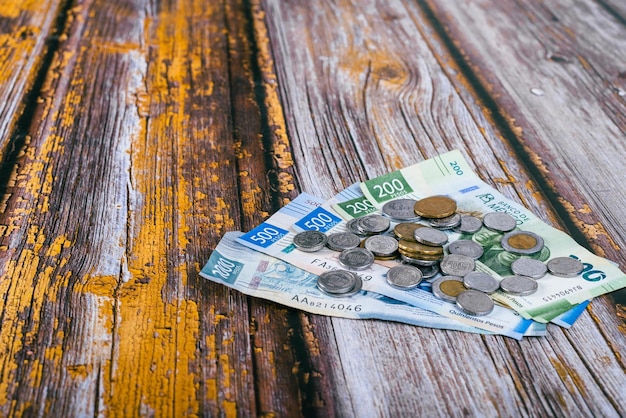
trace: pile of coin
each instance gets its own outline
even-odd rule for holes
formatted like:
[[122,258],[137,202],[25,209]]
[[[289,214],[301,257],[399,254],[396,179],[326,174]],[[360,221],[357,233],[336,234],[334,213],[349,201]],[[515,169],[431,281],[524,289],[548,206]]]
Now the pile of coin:
[[[403,262],[416,266],[422,270],[426,278],[432,277],[438,273],[440,263],[444,257],[444,246],[448,241],[448,235],[443,231],[459,227],[462,221],[462,216],[456,212],[457,204],[455,200],[445,196],[436,195],[422,199],[412,201],[414,214],[425,224],[412,222],[401,222],[395,226],[393,232],[398,239],[399,247],[398,251]],[[383,213],[391,217],[385,210],[383,206]],[[402,199],[406,202],[410,199]],[[482,223],[478,218],[477,221]]]
[[[583,271],[583,264],[578,260],[568,257],[553,258],[546,263],[527,257],[542,251],[545,241],[537,234],[527,231],[515,230],[517,223],[511,215],[501,212],[486,213],[481,219],[471,215],[457,213],[457,201],[446,196],[436,195],[417,200],[404,198],[387,202],[382,209],[382,214],[372,214],[350,220],[346,225],[347,232],[327,234],[317,231],[307,231],[296,234],[293,245],[301,251],[314,252],[326,247],[339,253],[338,261],[346,270],[333,270],[320,275],[318,279],[318,288],[326,294],[338,297],[353,295],[361,289],[362,281],[353,271],[368,269],[376,260],[399,260],[403,263],[391,268],[387,274],[387,283],[396,288],[406,290],[414,288],[424,279],[442,275],[432,282],[432,293],[438,298],[457,305],[464,312],[471,315],[487,315],[494,309],[494,303],[489,295],[499,290],[508,294],[518,296],[530,295],[539,289],[537,281],[549,272],[553,275],[563,277],[575,277]],[[502,235],[500,242],[503,249],[521,257],[511,264],[512,276],[503,278],[500,282],[489,274],[476,270],[476,262],[483,254],[484,248],[469,238],[448,243],[448,234],[444,231],[451,230],[465,234],[474,234],[484,227]],[[396,223],[390,236],[391,221]]]

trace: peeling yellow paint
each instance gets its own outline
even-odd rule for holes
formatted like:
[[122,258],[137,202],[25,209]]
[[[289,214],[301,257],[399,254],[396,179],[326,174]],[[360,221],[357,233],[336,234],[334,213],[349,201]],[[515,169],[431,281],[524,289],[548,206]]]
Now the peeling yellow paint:
[[4,365],[0,370],[0,404],[5,404],[9,401],[8,394],[11,388],[15,383],[15,375],[18,365],[13,356],[22,349],[23,339],[14,337],[23,333],[24,322],[19,317],[22,309],[31,305],[32,301],[32,281],[25,278],[31,278],[35,276],[39,263],[39,257],[30,250],[23,250],[20,254],[18,260],[10,260],[7,266],[7,276],[13,279],[0,281],[0,288],[4,297],[0,299],[0,310],[3,314],[3,325],[0,329],[0,347],[4,347],[0,352],[0,364]]
[[[555,370],[558,374],[561,380],[566,386],[570,386],[569,382],[571,381],[578,389],[583,397],[585,398],[587,397],[587,393],[585,381],[577,374],[573,368],[567,367],[559,360],[555,358],[551,358],[549,359]],[[573,393],[574,391],[573,387],[572,389]]]
[[319,342],[315,336],[311,325],[307,316],[301,315],[301,320],[303,324],[302,329],[303,335],[309,351],[312,356],[320,356],[321,351],[319,346]]
[[[189,244],[189,226],[187,220],[194,212],[194,204],[207,199],[207,193],[195,189],[201,180],[197,177],[188,180],[182,164],[197,138],[189,128],[193,97],[213,94],[214,86],[206,74],[203,60],[211,54],[203,42],[202,48],[193,43],[189,31],[189,19],[202,19],[215,12],[214,7],[192,1],[184,7],[178,5],[144,21],[144,41],[151,46],[151,58],[145,79],[146,91],[135,94],[139,117],[151,120],[142,119],[131,153],[132,183],[137,193],[150,203],[136,209],[135,217],[144,221],[137,223],[131,235],[128,265],[130,280],[118,289],[119,299],[117,333],[120,337],[117,355],[110,367],[117,380],[113,383],[105,382],[105,408],[110,414],[132,415],[141,410],[157,411],[167,416],[200,415],[200,383],[197,379],[199,321],[198,305],[177,292],[187,283],[187,266],[183,256]],[[230,210],[223,199],[215,199],[210,202],[211,219],[208,225],[218,231],[235,222],[229,216]],[[217,402],[220,380],[205,381],[207,397]],[[206,336],[205,340],[210,352],[206,354],[216,359],[215,336]],[[213,133],[205,129],[201,136],[208,139],[210,148]],[[231,360],[227,357],[219,359],[227,371]],[[217,169],[219,162],[209,162],[207,166]],[[208,180],[221,181],[214,172]],[[142,387],[134,387],[137,381],[143,382]]]
[[194,198],[196,201],[200,201],[207,198],[207,194],[203,193],[200,191],[196,191],[195,194]]
[[97,296],[108,297],[113,297],[118,284],[119,279],[118,276],[98,276],[94,277],[89,275],[83,278],[81,286],[77,286],[77,290],[83,293],[89,293]]
[[[285,170],[293,167],[294,163],[289,140],[286,133],[287,131],[283,108],[278,91],[278,87],[276,75],[274,69],[274,64],[270,50],[269,37],[267,28],[264,21],[265,16],[258,0],[252,0],[253,22],[253,26],[257,42],[258,56],[258,62],[264,78],[265,106],[267,111],[268,121],[274,137],[273,150],[273,157],[277,167],[281,170]],[[281,184],[281,190],[294,190],[296,186],[292,183],[290,187],[286,184]],[[282,178],[286,181],[288,180],[292,181],[292,178]]]
[[66,370],[67,370],[71,378],[76,379],[83,379],[87,378],[92,371],[94,367],[90,364],[80,364],[76,365],[66,366]]
[[560,202],[570,215],[571,219],[575,222],[579,229],[588,237],[592,240],[591,245],[598,256],[605,257],[605,250],[596,241],[601,239],[605,241],[615,249],[619,251],[622,248],[614,241],[600,222],[597,222],[593,224],[588,224],[578,218],[577,214],[587,214],[591,211],[586,204],[580,209],[575,208],[570,202],[563,198],[559,197]]
[[50,257],[56,257],[61,254],[62,249],[71,247],[73,243],[69,240],[66,235],[57,236],[50,246],[49,246],[45,256]]
[[287,193],[291,191],[295,190],[295,184],[293,176],[289,173],[285,172],[281,172],[278,174],[279,192],[282,193]]
[[217,380],[215,379],[208,379],[205,381],[206,389],[206,395],[208,399],[213,400],[217,399],[218,397],[218,393]]
[[229,418],[233,418],[237,417],[237,406],[236,402],[225,400],[223,401],[222,402],[222,409],[225,416],[225,417]]

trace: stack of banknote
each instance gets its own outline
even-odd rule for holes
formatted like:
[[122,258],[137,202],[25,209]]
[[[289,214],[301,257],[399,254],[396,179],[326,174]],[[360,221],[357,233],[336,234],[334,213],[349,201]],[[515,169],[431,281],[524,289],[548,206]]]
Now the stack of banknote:
[[[482,181],[471,169],[459,151],[452,151],[403,169],[353,185],[327,200],[303,193],[248,233],[230,232],[225,235],[200,273],[203,277],[237,290],[247,295],[262,298],[311,313],[345,318],[389,320],[425,327],[489,334],[498,334],[517,339],[527,336],[541,336],[546,334],[546,323],[552,323],[565,328],[572,326],[592,298],[625,287],[626,276],[615,264],[588,251],[565,233],[545,223],[522,205],[513,201]],[[390,285],[386,278],[388,270],[404,260],[381,259],[357,273],[362,283],[361,290],[349,296],[336,297],[320,290],[318,283],[319,274],[342,267],[337,250],[326,247],[304,252],[294,244],[294,237],[299,233],[312,230],[330,234],[346,231],[350,221],[373,214],[381,214],[385,204],[398,199],[423,199],[430,196],[446,196],[456,201],[458,214],[470,214],[479,219],[490,213],[506,213],[516,220],[516,230],[527,231],[543,238],[543,250],[530,256],[511,253],[501,245],[502,234],[484,227],[471,234],[454,229],[445,229],[449,244],[461,240],[473,240],[483,248],[483,253],[476,262],[476,270],[487,273],[499,280],[511,276],[511,264],[520,257],[545,261],[559,257],[568,257],[580,261],[585,268],[574,277],[559,277],[549,273],[537,280],[537,290],[529,295],[512,295],[499,290],[489,296],[495,301],[495,308],[487,315],[472,315],[450,302],[436,297],[431,290],[431,283],[439,277],[440,273],[422,281],[416,288],[403,289]]]

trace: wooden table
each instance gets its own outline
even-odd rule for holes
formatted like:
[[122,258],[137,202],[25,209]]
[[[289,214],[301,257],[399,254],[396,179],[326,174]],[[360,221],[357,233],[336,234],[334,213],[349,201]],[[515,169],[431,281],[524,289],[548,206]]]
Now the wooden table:
[[387,416],[625,416],[626,299],[624,291],[595,299],[571,330],[548,325],[548,336],[521,340],[430,329],[372,320],[356,321],[308,314],[244,295],[201,278],[198,273],[225,232],[251,229],[304,190],[325,199],[349,185],[459,148],[482,179],[594,251],[626,268],[626,170],[626,7],[621,0],[456,0],[334,0],[175,0],[168,2],[140,0],[0,0],[0,321],[0,416],[278,416]]

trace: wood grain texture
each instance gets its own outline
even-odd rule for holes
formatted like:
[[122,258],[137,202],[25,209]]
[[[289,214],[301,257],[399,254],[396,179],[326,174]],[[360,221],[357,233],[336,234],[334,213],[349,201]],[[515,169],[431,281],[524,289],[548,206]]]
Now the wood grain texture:
[[[574,4],[556,1],[528,5],[520,2],[487,2],[467,2],[466,7],[444,2],[431,5],[470,64],[481,72],[476,72],[517,134],[517,138],[554,192],[572,221],[586,236],[595,252],[626,266],[622,248],[626,240],[624,224],[626,212],[622,203],[626,197],[622,186],[626,176],[613,161],[626,153],[626,108],[624,79],[619,76],[626,66],[626,61],[621,53],[626,45],[626,26],[593,1],[580,1]],[[512,16],[528,16],[520,22]],[[534,88],[543,93],[538,95],[532,93]],[[510,30],[515,22],[515,32]],[[506,38],[506,48],[501,44]]]
[[607,10],[607,12],[614,15],[618,19],[625,23],[626,23],[626,5],[622,2],[618,0],[600,0],[598,3]]
[[[519,155],[526,160],[545,190],[551,197],[572,234],[596,253],[618,263],[623,271],[626,262],[623,250],[625,245],[623,200],[625,196],[622,185],[626,178],[620,163],[625,152],[624,139],[626,135],[626,62],[620,52],[625,46],[626,23],[617,3],[580,1],[573,4],[555,1],[539,5],[516,2],[499,2],[496,8],[491,2],[477,2],[466,8],[431,2],[429,7],[440,21],[458,53],[464,56],[463,61],[471,67],[476,80],[493,100],[490,111],[499,115],[511,141],[520,147]],[[622,290],[611,295],[615,304],[615,313],[626,319],[626,291]],[[511,16],[519,14],[527,16],[521,23]],[[508,39],[504,49],[498,39]],[[532,94],[533,89],[543,92],[540,96]],[[485,20],[485,10],[489,10],[489,19]],[[513,34],[510,29],[514,22],[516,29]]]
[[48,44],[56,29],[55,25],[62,11],[63,2],[59,0],[39,1],[1,0],[0,5],[0,161],[4,160],[12,149],[11,140],[24,107],[27,94],[33,86],[41,68],[44,63]]
[[[566,141],[588,151],[587,138],[623,152],[619,138],[624,126],[620,59],[611,60],[623,47],[621,23],[609,6],[578,0],[574,8],[554,0],[538,6],[512,2],[473,2],[456,12],[452,2],[313,0],[225,0],[221,1],[77,0],[69,9],[51,0],[41,3],[5,1],[0,25],[41,25],[27,41],[37,45],[18,56],[15,42],[7,42],[13,65],[31,66],[17,79],[10,109],[0,117],[8,138],[27,133],[7,172],[12,172],[0,211],[0,411],[2,416],[411,416],[624,416],[626,330],[608,298],[598,298],[570,331],[549,325],[549,336],[520,341],[374,321],[358,321],[310,315],[246,296],[200,278],[198,272],[225,231],[249,230],[303,190],[326,198],[348,185],[458,147],[484,181],[530,208],[548,223],[575,232],[599,253],[619,256],[624,233],[610,227],[619,194],[607,198],[617,184],[614,160],[600,158],[582,166],[578,149],[561,150]],[[63,30],[44,67],[37,57],[54,22],[63,22]],[[18,127],[15,121],[36,77],[44,80]],[[526,97],[528,86],[543,88],[544,96]],[[539,55],[523,56],[538,45],[549,45]],[[610,180],[606,189],[592,189],[603,176]],[[0,92],[11,91],[9,79],[1,78]],[[501,45],[509,43],[522,51],[513,55]],[[492,9],[501,22],[490,22]]]
[[[415,162],[449,149],[459,148],[470,158],[480,176],[510,197],[525,204],[550,223],[564,228],[563,217],[542,192],[543,179],[536,180],[536,173],[516,159],[518,144],[509,143],[508,132],[501,131],[466,75],[436,31],[437,22],[413,2],[289,2],[264,1],[280,87],[300,183],[304,190],[326,197],[349,184]],[[624,383],[623,347],[624,335],[607,297],[593,303],[589,315],[585,315],[578,335],[584,342],[570,337],[568,332],[550,326],[550,337],[513,343],[497,337],[480,337],[441,332],[428,339],[433,331],[371,323],[361,323],[332,319],[343,369],[339,371],[349,382],[351,415],[394,415],[416,412],[423,415],[619,415],[624,413],[617,394]],[[579,204],[594,196],[574,188]],[[579,348],[588,340],[594,349],[588,352]],[[435,343],[444,334],[449,340],[446,345]],[[453,38],[471,37],[464,31],[458,31]],[[397,343],[409,337],[420,343]],[[599,245],[608,251],[613,247],[605,241]],[[526,114],[520,111],[511,116],[522,119]],[[416,398],[415,393],[440,394]],[[409,369],[411,378],[397,376]],[[596,237],[590,229],[584,229],[588,237]],[[490,16],[485,9],[479,16]],[[510,82],[523,78],[518,74]],[[481,71],[477,64],[471,70]]]
[[[278,177],[290,167],[277,168],[264,156],[261,135],[265,129],[255,90],[255,74],[251,67],[250,24],[242,2],[205,3],[185,1],[162,4],[139,1],[79,1],[69,12],[62,43],[54,56],[34,112],[30,138],[15,166],[15,182],[3,212],[0,262],[2,299],[0,414],[19,416],[24,414],[57,416],[112,415],[206,416],[297,415],[301,409],[299,377],[293,373],[298,336],[292,336],[298,313],[255,301],[199,278],[197,273],[224,232],[257,224],[271,212],[274,186],[268,171]],[[292,188],[283,180],[284,199]]]

